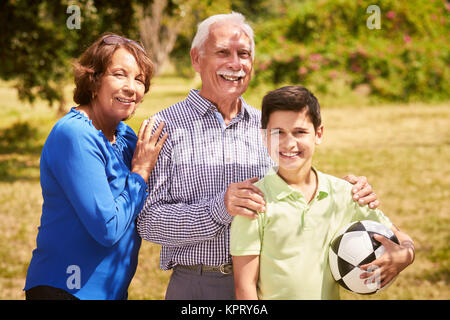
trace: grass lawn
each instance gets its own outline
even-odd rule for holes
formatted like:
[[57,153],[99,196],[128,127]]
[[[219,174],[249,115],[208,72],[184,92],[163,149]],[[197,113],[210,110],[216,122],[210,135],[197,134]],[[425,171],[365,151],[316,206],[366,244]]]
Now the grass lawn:
[[[450,298],[450,137],[450,104],[423,105],[422,104],[337,107],[323,104],[324,142],[316,150],[315,165],[319,170],[341,177],[350,173],[367,176],[381,202],[381,208],[395,224],[412,236],[416,244],[416,262],[404,271],[387,290],[373,296],[360,296],[343,292],[343,299],[446,299]],[[0,109],[2,113],[0,120],[0,220],[0,299],[24,299],[23,287],[40,220],[42,200],[39,178],[39,159],[41,150],[46,137],[56,121],[55,110],[38,101],[33,107],[19,101],[10,83],[0,82]],[[163,299],[170,272],[159,271],[159,246],[144,241],[140,252],[138,269],[129,289],[129,299]],[[192,81],[165,76],[154,79],[151,91],[132,119],[128,123],[137,131],[141,122],[150,115],[184,98],[191,87],[196,88],[200,85],[198,79]],[[258,107],[262,93],[250,90],[246,95],[247,101]],[[70,98],[71,87],[65,92]]]

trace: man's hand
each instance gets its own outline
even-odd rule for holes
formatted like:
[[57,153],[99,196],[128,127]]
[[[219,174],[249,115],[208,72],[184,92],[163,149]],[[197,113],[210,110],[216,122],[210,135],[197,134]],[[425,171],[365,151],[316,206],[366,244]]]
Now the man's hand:
[[353,195],[353,199],[361,205],[369,204],[369,208],[373,209],[377,208],[380,204],[375,193],[373,191],[372,186],[368,182],[367,178],[364,176],[357,177],[351,174],[344,177],[343,179],[349,182],[354,185],[352,188]]
[[265,211],[265,203],[262,192],[252,184],[259,179],[255,177],[238,183],[232,183],[229,185],[224,198],[226,208],[229,214],[233,216],[240,215],[250,218],[256,218],[257,215],[256,211],[263,212]]

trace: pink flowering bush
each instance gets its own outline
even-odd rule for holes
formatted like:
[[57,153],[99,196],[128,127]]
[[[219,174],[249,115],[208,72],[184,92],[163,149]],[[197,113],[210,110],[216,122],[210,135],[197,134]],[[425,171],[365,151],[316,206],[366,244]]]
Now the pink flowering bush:
[[450,27],[449,23],[450,5],[446,0],[419,0],[415,1],[397,0],[386,0],[377,4],[380,8],[379,29],[368,27],[367,21],[374,14],[365,12],[374,1],[358,0],[321,1],[307,0],[301,2],[293,1],[286,9],[279,12],[275,18],[254,24],[257,48],[255,66],[255,75],[251,85],[256,86],[263,83],[286,84],[302,84],[322,94],[333,93],[335,79],[342,79],[349,90],[354,90],[362,87],[376,100],[403,101],[418,101],[445,100],[450,98]]

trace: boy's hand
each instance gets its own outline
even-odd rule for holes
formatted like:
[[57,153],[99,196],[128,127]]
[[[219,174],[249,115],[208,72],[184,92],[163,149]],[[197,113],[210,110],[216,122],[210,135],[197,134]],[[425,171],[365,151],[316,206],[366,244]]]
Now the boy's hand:
[[257,211],[261,212],[265,211],[265,202],[263,196],[263,194],[253,183],[259,180],[257,177],[256,177],[237,183],[231,183],[228,187],[224,199],[226,208],[228,212],[231,216],[241,215],[250,218],[256,218],[257,216],[256,210]]
[[366,271],[375,268],[374,272],[368,272],[362,273],[360,277],[363,279],[376,276],[374,279],[378,278],[382,288],[398,275],[403,270],[414,261],[414,252],[412,240],[408,240],[402,241],[400,245],[399,245],[392,241],[381,235],[375,234],[374,236],[375,240],[379,241],[385,247],[385,251],[381,257],[368,264],[360,266],[360,268]]
[[364,176],[357,177],[351,174],[344,177],[343,179],[349,182],[354,185],[352,188],[353,195],[353,199],[361,205],[369,204],[370,209],[374,209],[379,206],[379,202],[376,195],[373,191],[372,186],[368,182],[367,178]]

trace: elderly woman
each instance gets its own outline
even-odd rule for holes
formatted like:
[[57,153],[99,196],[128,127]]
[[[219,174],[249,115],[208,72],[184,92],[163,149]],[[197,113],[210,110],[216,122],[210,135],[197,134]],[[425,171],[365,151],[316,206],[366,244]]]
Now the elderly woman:
[[93,43],[83,54],[75,66],[75,83],[74,100],[78,105],[56,123],[45,143],[40,160],[40,172],[43,200],[41,223],[37,237],[37,247],[34,252],[28,269],[25,288],[27,299],[126,299],[128,287],[137,267],[138,253],[141,242],[135,227],[135,219],[142,207],[147,194],[146,182],[155,164],[166,135],[159,139],[163,126],[159,126],[152,136],[153,123],[144,121],[137,137],[131,128],[121,121],[129,118],[134,112],[149,88],[154,66],[143,48],[136,42],[114,34],[106,34]]

